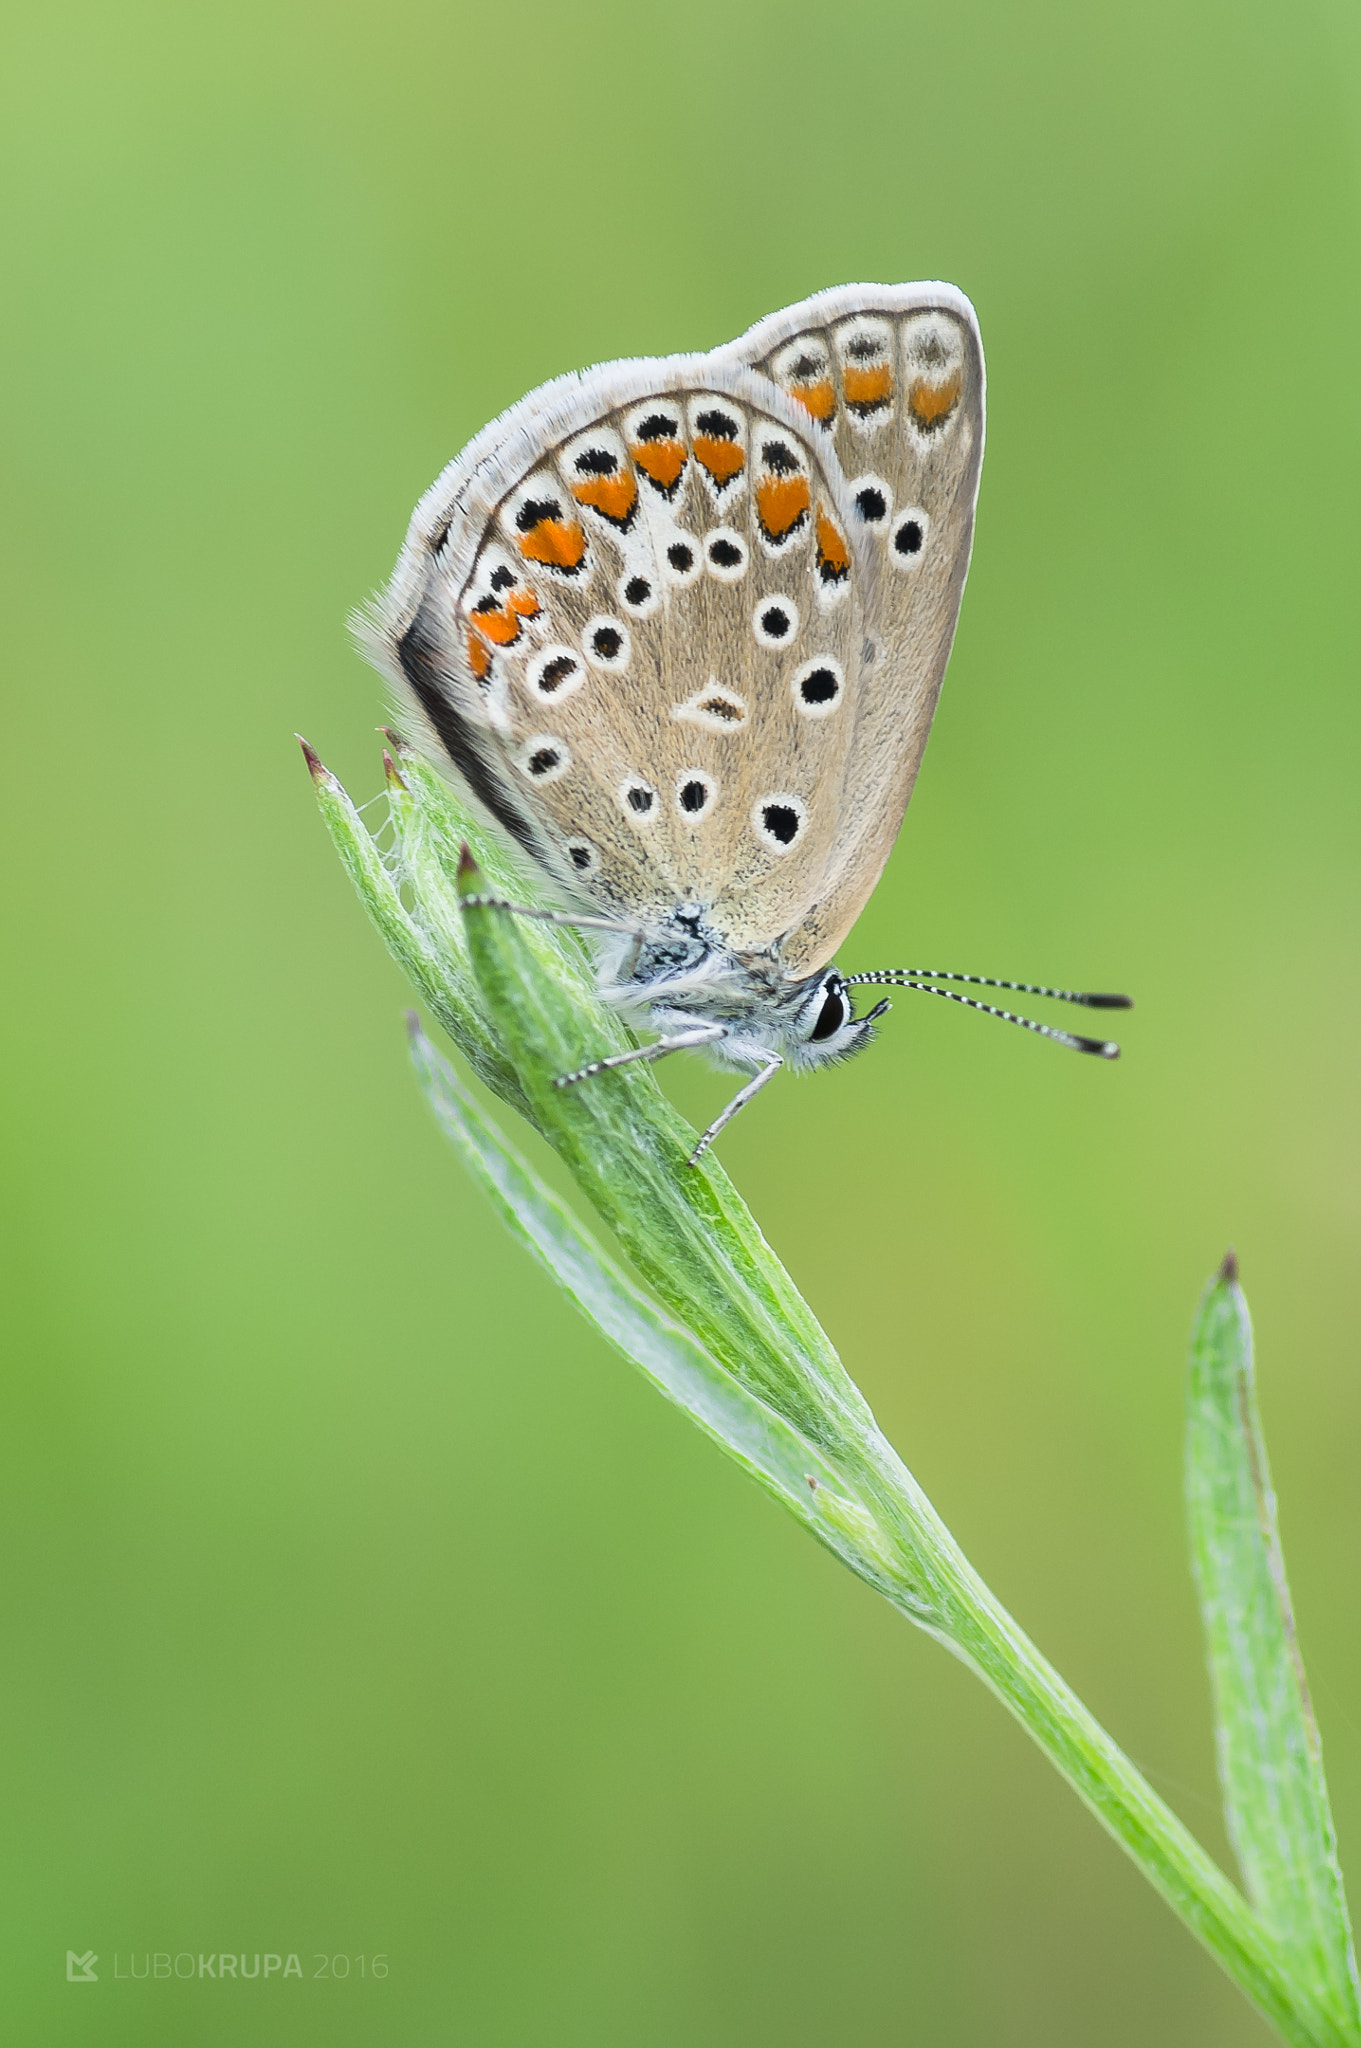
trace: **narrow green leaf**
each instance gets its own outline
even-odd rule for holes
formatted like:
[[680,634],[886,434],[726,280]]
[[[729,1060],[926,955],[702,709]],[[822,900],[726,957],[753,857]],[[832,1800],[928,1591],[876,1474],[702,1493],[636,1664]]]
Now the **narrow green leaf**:
[[1361,2034],[1361,2003],[1318,1733],[1299,1650],[1255,1390],[1251,1324],[1232,1253],[1203,1298],[1192,1341],[1189,1376],[1186,1475],[1192,1556],[1206,1634],[1215,1705],[1218,1758],[1228,1828],[1252,1903],[1290,1958],[1293,1975],[1353,2039]]
[[658,1309],[593,1242],[589,1234],[483,1116],[452,1070],[411,1017],[412,1062],[436,1119],[513,1232],[613,1346],[847,1565],[881,1591],[891,1591],[897,1563],[885,1535],[864,1503],[848,1498],[847,1478],[814,1446],[722,1369],[688,1331]]
[[[533,921],[472,904],[464,912],[469,950],[483,1001],[499,1043],[516,1048],[518,1075],[531,1102],[534,1123],[565,1160],[589,1199],[614,1231],[639,1273],[733,1377],[834,1456],[860,1442],[874,1421],[822,1329],[769,1248],[724,1170],[708,1155],[698,1169],[687,1165],[695,1134],[665,1098],[644,1061],[564,1089],[558,1079],[619,1047],[618,1026],[579,975],[551,972]],[[472,869],[462,885],[474,899],[485,892],[484,879]]]
[[[459,900],[462,844],[486,845],[486,881],[512,901],[526,900],[513,856],[485,841],[451,790],[407,749],[388,779],[395,844],[384,854],[335,780],[309,755],[322,809],[352,880],[384,939],[478,1074],[549,1139],[669,1316],[597,1252],[590,1239],[427,1059],[424,1075],[438,1114],[513,1227],[606,1336],[856,1572],[971,1665],[1020,1720],[1101,1821],[1292,2048],[1361,2048],[1354,2003],[1339,2003],[1334,1974],[1319,1992],[1290,1949],[1191,1837],[983,1585],[909,1471],[877,1429],[866,1403],[716,1160],[687,1167],[693,1136],[642,1063],[566,1091],[553,1085],[563,1073],[635,1042],[595,994],[586,950],[571,931]],[[461,887],[482,893],[471,861]]]
[[[406,908],[388,864],[342,785],[304,740],[302,744],[321,814],[342,863],[364,907],[394,958],[487,1085],[532,1122],[533,1113],[516,1071],[488,1029],[468,963],[466,944],[460,952],[443,931],[433,932]],[[406,791],[399,778],[389,777],[389,797],[401,800]]]

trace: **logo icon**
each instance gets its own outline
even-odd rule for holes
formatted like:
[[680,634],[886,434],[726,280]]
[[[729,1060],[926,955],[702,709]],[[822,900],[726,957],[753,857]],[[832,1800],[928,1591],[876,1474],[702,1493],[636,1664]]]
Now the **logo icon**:
[[93,1982],[98,1981],[93,1965],[98,1960],[97,1953],[91,1949],[81,1956],[70,1950],[66,1951],[66,1976],[68,1982]]

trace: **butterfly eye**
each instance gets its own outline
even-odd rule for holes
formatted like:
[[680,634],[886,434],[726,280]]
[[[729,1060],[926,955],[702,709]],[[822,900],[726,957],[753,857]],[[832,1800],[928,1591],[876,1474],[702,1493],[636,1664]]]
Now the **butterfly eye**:
[[850,1017],[850,1006],[839,980],[830,979],[824,986],[824,998],[815,1023],[809,1036],[812,1042],[823,1042],[831,1038],[845,1026]]

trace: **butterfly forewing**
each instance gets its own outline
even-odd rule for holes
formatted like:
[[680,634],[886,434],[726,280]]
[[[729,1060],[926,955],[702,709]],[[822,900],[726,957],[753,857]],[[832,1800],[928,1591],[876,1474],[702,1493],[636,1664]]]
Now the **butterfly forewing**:
[[805,412],[814,435],[832,449],[844,476],[853,538],[870,546],[865,609],[866,643],[837,846],[820,895],[784,949],[789,971],[811,971],[831,957],[872,890],[898,832],[926,743],[955,628],[970,552],[984,429],[984,370],[976,322],[968,300],[948,285],[840,287],[768,318],[735,346],[734,353],[772,378]]
[[836,865],[866,632],[864,583],[869,544],[854,532],[838,466],[821,428],[763,380],[729,362],[704,358],[673,364],[613,365],[533,395],[502,422],[490,455],[460,460],[421,508],[379,630],[388,665],[402,673],[471,789],[567,889],[648,930],[695,906],[733,952],[766,950],[807,917]]

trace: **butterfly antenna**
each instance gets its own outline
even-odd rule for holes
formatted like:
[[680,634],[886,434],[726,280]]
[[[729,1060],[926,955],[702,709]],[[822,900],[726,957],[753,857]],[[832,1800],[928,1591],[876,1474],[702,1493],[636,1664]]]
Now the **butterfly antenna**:
[[1031,994],[1094,1008],[1132,1008],[1132,1000],[1125,995],[1071,991],[1001,979],[941,970],[905,969],[875,971],[842,977],[845,985],[892,985],[930,993],[1020,1027],[1077,1051],[1111,1059],[1119,1057],[1120,1049],[1116,1042],[1084,1036],[1051,1027],[955,990],[934,986],[936,982],[947,980]]

